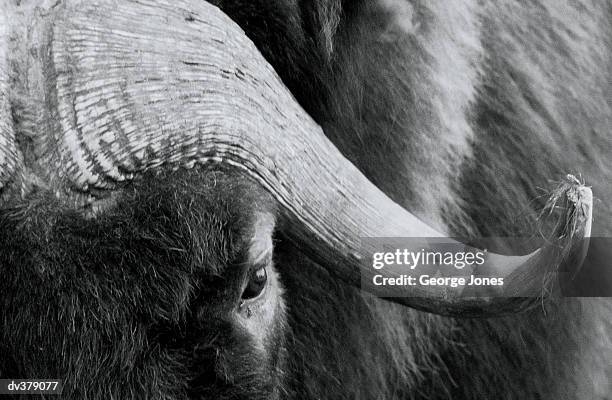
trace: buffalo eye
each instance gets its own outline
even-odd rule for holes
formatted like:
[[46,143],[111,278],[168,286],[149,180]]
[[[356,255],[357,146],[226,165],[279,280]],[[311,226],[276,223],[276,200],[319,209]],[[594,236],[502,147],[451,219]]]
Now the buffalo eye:
[[253,269],[250,271],[247,284],[242,294],[241,298],[244,300],[249,300],[257,298],[261,294],[265,287],[267,282],[267,271],[265,266],[261,266]]

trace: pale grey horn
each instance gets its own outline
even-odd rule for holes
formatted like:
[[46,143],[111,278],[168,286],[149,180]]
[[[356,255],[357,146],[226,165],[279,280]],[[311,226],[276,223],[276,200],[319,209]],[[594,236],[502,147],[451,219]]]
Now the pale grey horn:
[[[61,3],[33,16],[30,69],[31,94],[46,105],[42,120],[49,124],[40,128],[47,134],[42,140],[39,163],[48,171],[41,179],[56,187],[59,196],[72,199],[77,206],[96,205],[100,197],[141,172],[155,168],[191,168],[211,161],[237,168],[261,184],[280,204],[288,236],[339,279],[359,285],[361,276],[371,274],[368,253],[373,249],[363,245],[362,237],[440,237],[444,236],[389,199],[340,154],[313,120],[305,113],[243,32],[218,9],[203,1],[62,1]],[[477,290],[467,299],[460,291],[409,287],[395,301],[425,310],[448,315],[485,315],[519,311],[537,302],[535,298],[521,298],[521,287],[514,285],[511,297],[491,297]],[[514,282],[534,282],[534,278],[555,269],[562,260],[551,251],[560,244],[556,242],[529,255],[516,257],[488,254],[487,264]],[[573,195],[572,206],[578,211],[571,216],[577,233],[570,244],[589,234],[592,202],[590,190],[578,184],[568,188],[564,196]]]
[[9,15],[8,10],[4,10],[0,15],[0,203],[8,198],[8,186],[16,180],[18,166],[20,159],[17,148],[13,126],[12,119],[9,96],[9,85],[10,81],[9,66]]

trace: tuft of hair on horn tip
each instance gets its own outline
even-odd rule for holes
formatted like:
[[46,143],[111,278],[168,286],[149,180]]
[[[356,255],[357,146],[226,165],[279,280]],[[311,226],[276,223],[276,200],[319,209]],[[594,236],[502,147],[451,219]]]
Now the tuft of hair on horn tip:
[[540,225],[544,225],[546,221],[552,221],[552,232],[547,238],[552,245],[553,252],[551,255],[558,261],[550,264],[566,272],[571,272],[571,276],[575,276],[579,271],[588,251],[589,239],[591,232],[593,198],[591,188],[586,186],[583,178],[568,174],[561,181],[557,182],[556,186],[551,192],[544,208],[540,215]]
[[564,179],[557,183],[555,188],[551,192],[544,208],[540,215],[541,220],[558,212],[558,215],[554,230],[556,238],[573,238],[582,228],[586,219],[591,212],[592,202],[592,193],[590,187],[586,186],[584,180],[571,174],[567,174]]

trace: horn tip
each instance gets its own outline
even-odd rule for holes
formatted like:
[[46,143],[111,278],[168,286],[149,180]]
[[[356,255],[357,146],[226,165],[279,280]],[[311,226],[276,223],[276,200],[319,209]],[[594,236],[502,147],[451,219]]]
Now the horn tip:
[[553,207],[562,211],[553,236],[559,241],[561,251],[560,255],[563,260],[559,270],[569,272],[569,276],[574,277],[580,270],[588,252],[592,227],[593,199],[592,189],[572,175],[567,175],[566,179],[554,190],[547,204],[547,208]]

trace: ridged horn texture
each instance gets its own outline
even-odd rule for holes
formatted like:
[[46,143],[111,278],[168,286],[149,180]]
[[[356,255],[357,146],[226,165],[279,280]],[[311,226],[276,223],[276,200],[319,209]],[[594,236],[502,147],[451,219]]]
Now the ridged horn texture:
[[[16,139],[13,127],[9,96],[9,85],[10,81],[9,66],[9,40],[10,36],[9,27],[9,8],[3,9],[0,13],[0,203],[7,198],[8,190],[5,188],[16,179],[17,171],[17,167],[21,159],[17,149]],[[0,3],[3,7],[5,4]]]
[[[62,1],[37,14],[30,28],[29,91],[46,107],[41,112],[45,137],[40,140],[39,165],[31,169],[44,172],[40,179],[77,206],[95,205],[99,199],[145,170],[157,168],[188,168],[213,161],[237,168],[265,187],[281,205],[284,232],[311,256],[338,278],[359,286],[362,277],[372,273],[368,254],[372,249],[363,245],[361,237],[440,237],[444,236],[396,204],[366,179],[327,139],[318,125],[302,110],[271,68],[240,29],[218,9],[202,1],[148,1]],[[519,311],[537,302],[536,298],[508,297],[487,297],[487,293],[473,292],[467,300],[459,290],[418,287],[408,287],[395,301],[427,311],[449,315],[477,316]],[[556,248],[570,246],[568,237],[528,256],[514,257],[488,254],[487,263],[516,282],[527,282],[530,290],[535,277],[559,267],[562,257],[553,254]],[[572,195],[572,222],[578,227],[572,242],[589,233],[584,228],[591,217],[591,191],[577,184],[569,186],[562,196]],[[9,133],[3,133],[3,155],[12,148]],[[522,296],[521,285],[511,285],[511,296]],[[12,173],[4,160],[0,177]]]

